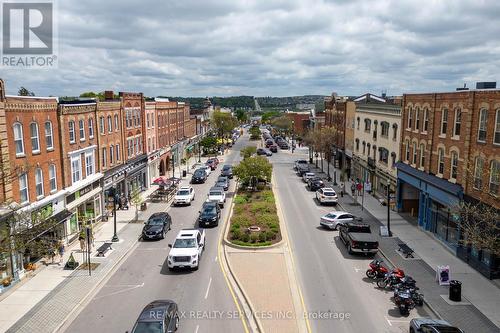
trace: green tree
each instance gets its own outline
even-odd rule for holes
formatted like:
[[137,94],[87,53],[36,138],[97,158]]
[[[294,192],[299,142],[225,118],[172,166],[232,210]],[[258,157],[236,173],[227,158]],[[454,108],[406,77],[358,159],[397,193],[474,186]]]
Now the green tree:
[[250,137],[251,140],[258,140],[261,134],[260,130],[258,126],[252,126],[249,131],[251,136]]
[[255,185],[257,181],[263,181],[270,182],[272,175],[272,165],[267,158],[260,156],[256,156],[247,158],[240,162],[233,170],[234,174],[238,177],[239,180],[244,186]]
[[274,118],[279,117],[281,113],[278,111],[267,111],[262,114],[262,123],[268,123]]
[[217,140],[216,138],[211,136],[207,136],[200,141],[200,145],[202,146],[204,151],[209,154],[214,152],[217,146]]
[[256,153],[257,149],[255,146],[247,146],[240,151],[240,155],[245,159],[250,157]]
[[279,117],[275,118],[271,121],[272,125],[280,131],[281,131],[287,134],[291,132],[292,126],[292,122],[290,118],[284,115]]
[[212,126],[216,131],[217,135],[222,137],[230,135],[232,131],[238,124],[237,119],[229,113],[225,113],[217,111],[218,112],[214,112],[211,122],[212,122]]
[[243,109],[238,109],[235,111],[235,115],[239,122],[241,123],[245,123],[248,119],[248,117],[246,111]]
[[19,88],[18,92],[18,96],[35,96],[34,92],[30,91],[26,88],[22,86],[22,87]]
[[131,193],[131,204],[135,206],[136,209],[135,214],[135,221],[139,220],[138,219],[138,213],[139,207],[143,202],[144,201],[142,197],[141,193],[138,187],[137,186],[133,186]]

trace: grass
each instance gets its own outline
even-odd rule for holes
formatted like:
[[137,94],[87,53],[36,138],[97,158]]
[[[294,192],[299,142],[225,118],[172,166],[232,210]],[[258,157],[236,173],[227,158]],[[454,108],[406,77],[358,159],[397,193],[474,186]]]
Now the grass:
[[[262,246],[268,246],[281,241],[281,235],[274,195],[272,190],[267,190],[252,192],[239,190],[234,200],[234,208],[230,223],[230,229],[229,238],[231,242],[237,245],[257,247]],[[247,229],[251,226],[258,226],[261,230],[257,232],[251,232]]]

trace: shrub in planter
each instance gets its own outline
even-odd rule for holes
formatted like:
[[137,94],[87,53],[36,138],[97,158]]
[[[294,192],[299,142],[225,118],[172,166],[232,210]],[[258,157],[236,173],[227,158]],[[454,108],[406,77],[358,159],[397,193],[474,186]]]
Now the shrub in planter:
[[7,277],[2,280],[2,285],[5,287],[9,286],[12,282],[12,278],[11,277]]
[[237,206],[238,205],[244,204],[248,202],[248,200],[246,196],[238,195],[237,195],[234,200],[234,202]]
[[242,234],[240,230],[238,229],[234,229],[236,230],[232,230],[232,239],[236,240],[240,239]]
[[257,243],[259,240],[259,235],[255,233],[253,233],[250,235],[250,239],[251,243]]
[[276,239],[277,234],[278,233],[271,230],[267,230],[266,232],[265,230],[266,235],[266,239],[268,240],[272,240]]
[[266,242],[267,238],[267,232],[263,231],[265,232],[260,232],[259,235],[259,242]]
[[249,242],[250,238],[250,235],[247,233],[242,233],[240,237],[238,238],[242,241],[245,242]]

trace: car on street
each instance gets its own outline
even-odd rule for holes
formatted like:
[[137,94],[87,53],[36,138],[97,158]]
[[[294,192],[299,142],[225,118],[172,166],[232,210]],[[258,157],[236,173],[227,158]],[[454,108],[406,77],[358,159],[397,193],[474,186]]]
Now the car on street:
[[353,222],[346,222],[338,225],[339,233],[339,237],[347,248],[349,254],[360,253],[367,255],[375,255],[378,251],[378,242],[375,238],[371,233],[370,225],[361,223]]
[[221,176],[224,176],[229,178],[230,179],[234,178],[233,177],[233,173],[232,166],[230,165],[224,165],[221,172]]
[[266,150],[265,148],[258,148],[256,152],[257,154],[257,155],[261,156],[262,155],[267,155]]
[[308,165],[299,165],[296,172],[298,176],[302,177],[305,173],[310,172],[310,169]]
[[286,148],[286,150],[289,149],[289,145],[285,142],[287,141],[282,141],[278,143],[278,145],[280,148],[285,150]]
[[219,163],[218,159],[216,158],[209,158],[206,163],[206,165],[210,167],[212,169],[210,170],[215,170],[217,167]]
[[275,144],[274,144],[270,146],[269,149],[272,153],[277,153],[278,151],[278,146]]
[[351,222],[356,220],[356,217],[349,213],[344,211],[331,211],[325,215],[320,218],[320,225],[328,229],[334,230],[338,230],[337,229],[338,226],[346,223],[347,222]]
[[273,144],[274,146],[274,141],[271,139],[267,139],[266,142],[266,148],[270,148]]
[[198,223],[199,227],[218,226],[220,220],[221,214],[221,210],[217,202],[205,202],[202,207],[201,211],[199,212]]
[[134,333],[171,333],[177,331],[179,327],[179,313],[178,306],[173,300],[155,300],[144,307],[131,332]]
[[266,148],[267,149],[264,149],[266,156],[272,156],[273,154],[270,150]]
[[199,262],[205,247],[205,229],[181,229],[179,232],[173,244],[167,245],[171,248],[167,258],[167,264],[170,270],[177,268],[191,268],[197,270],[199,267]]
[[184,186],[179,188],[179,189],[176,193],[173,200],[173,205],[191,205],[191,203],[195,198],[195,194],[194,189],[190,186]]
[[207,196],[207,201],[213,201],[218,203],[221,208],[223,208],[226,201],[226,196],[223,188],[219,187],[212,187],[209,191],[208,195]]
[[409,328],[409,333],[463,333],[463,330],[460,329],[443,320],[427,318],[415,318],[410,321]]
[[299,159],[301,160],[296,160],[294,163],[294,170],[297,170],[298,166],[301,165],[306,166],[308,165],[308,161],[307,160]]
[[226,192],[229,188],[229,179],[227,177],[223,176],[219,176],[216,182],[215,187],[222,187]]
[[209,175],[210,176],[212,169],[209,165],[203,165],[205,166],[201,166],[200,169],[204,170],[208,178]]
[[320,205],[327,204],[332,204],[337,205],[338,203],[338,197],[334,189],[333,188],[329,188],[323,187],[325,188],[321,188],[316,191],[316,198]]
[[145,223],[143,228],[141,237],[144,240],[163,239],[168,230],[170,230],[172,221],[171,217],[168,213],[164,212],[159,212],[157,213],[153,213],[148,219]]
[[325,185],[323,181],[320,177],[316,177],[308,179],[307,184],[308,187],[310,191],[315,191],[321,188],[325,187]]
[[206,169],[198,168],[200,169],[196,169],[192,176],[191,181],[192,184],[196,184],[205,183],[205,182],[207,178],[207,174],[205,170]]
[[316,177],[315,173],[311,172],[306,172],[304,173],[303,173],[302,177],[302,181],[305,183],[307,183],[308,180],[313,178]]

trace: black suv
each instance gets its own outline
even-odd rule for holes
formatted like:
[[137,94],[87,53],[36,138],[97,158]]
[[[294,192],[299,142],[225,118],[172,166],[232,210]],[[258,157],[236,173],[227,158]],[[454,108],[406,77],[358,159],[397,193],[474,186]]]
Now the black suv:
[[233,177],[232,165],[224,165],[221,172],[221,176],[224,176],[229,178],[230,179],[234,178]]
[[207,179],[207,175],[204,169],[196,169],[192,177],[191,182],[193,184],[205,183],[206,179]]
[[158,212],[160,213],[155,213],[150,216],[148,220],[145,224],[142,231],[142,239],[144,240],[159,239],[163,239],[168,230],[170,230],[172,221],[170,215],[165,212]]
[[198,219],[198,223],[200,227],[213,226],[218,226],[221,214],[221,210],[217,202],[205,202],[203,205]]
[[132,333],[141,333],[145,332],[152,333],[171,333],[177,331],[179,327],[179,320],[178,307],[176,303],[170,300],[157,300],[150,303],[143,309],[132,330]]
[[307,185],[310,191],[315,191],[321,188],[325,187],[325,185],[321,178],[317,177],[315,177],[308,180],[308,185]]

